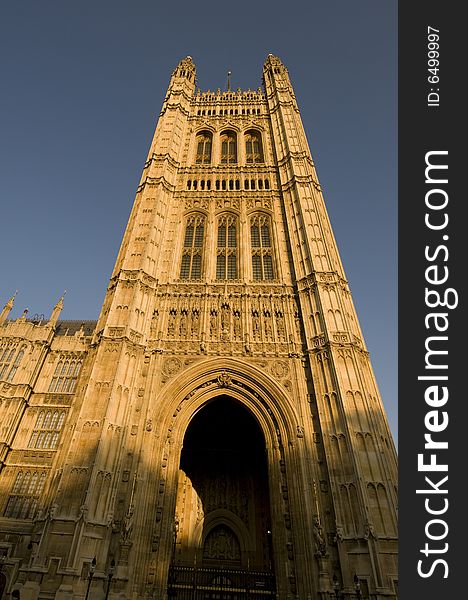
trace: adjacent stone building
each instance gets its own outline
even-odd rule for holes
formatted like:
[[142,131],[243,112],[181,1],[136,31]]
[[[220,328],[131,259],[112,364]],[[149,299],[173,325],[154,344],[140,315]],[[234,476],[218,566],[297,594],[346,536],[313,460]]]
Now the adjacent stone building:
[[263,67],[263,87],[255,91],[196,92],[196,69],[190,56],[181,61],[173,73],[98,322],[59,321],[63,297],[47,320],[8,317],[14,298],[0,314],[0,588],[5,598],[18,589],[22,599],[141,599],[310,600],[340,598],[395,599],[397,582],[396,453],[336,245],[288,73],[280,59],[269,54]]

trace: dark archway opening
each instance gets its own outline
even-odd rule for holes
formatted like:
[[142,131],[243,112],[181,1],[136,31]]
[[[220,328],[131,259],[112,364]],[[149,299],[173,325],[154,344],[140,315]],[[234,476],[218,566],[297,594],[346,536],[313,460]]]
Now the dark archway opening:
[[224,395],[211,401],[194,416],[186,431],[181,455],[175,519],[175,540],[168,589],[171,597],[181,600],[191,598],[207,600],[221,599],[225,600],[252,599],[273,595],[275,586],[272,564],[270,505],[268,483],[268,468],[264,435],[252,414],[238,401]]

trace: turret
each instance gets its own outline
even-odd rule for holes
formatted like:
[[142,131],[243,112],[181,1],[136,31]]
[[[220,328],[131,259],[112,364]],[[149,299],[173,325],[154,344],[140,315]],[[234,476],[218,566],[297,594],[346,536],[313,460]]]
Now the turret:
[[196,80],[196,68],[191,56],[188,56],[181,60],[173,72],[170,81],[165,99],[162,106],[161,115],[166,111],[168,105],[172,106],[176,104],[180,104],[186,107],[187,101],[189,103],[195,92]]
[[281,90],[286,86],[288,86],[292,95],[293,95],[292,88],[289,78],[288,71],[287,69],[279,57],[269,54],[263,66],[263,79],[265,90],[267,94]]
[[17,290],[15,293],[6,304],[3,309],[0,315],[0,326],[4,324],[9,314],[13,307],[15,298],[17,294]]
[[55,306],[53,310],[50,318],[48,322],[49,326],[55,327],[57,323],[58,319],[63,308],[64,302],[64,297],[66,293],[66,290]]

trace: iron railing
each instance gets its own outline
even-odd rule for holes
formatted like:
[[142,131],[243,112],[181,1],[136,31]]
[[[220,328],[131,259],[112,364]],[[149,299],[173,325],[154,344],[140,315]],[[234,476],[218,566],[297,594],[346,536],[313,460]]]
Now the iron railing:
[[211,568],[171,565],[169,572],[168,587],[168,598],[175,600],[264,600],[275,597],[275,584],[274,575],[270,572],[265,572],[225,568]]

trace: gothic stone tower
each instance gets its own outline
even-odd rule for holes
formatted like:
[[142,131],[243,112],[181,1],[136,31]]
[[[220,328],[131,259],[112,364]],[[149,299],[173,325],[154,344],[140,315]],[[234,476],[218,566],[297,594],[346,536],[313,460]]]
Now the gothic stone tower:
[[[0,526],[12,578],[21,586],[23,598],[127,598],[328,600],[335,598],[396,599],[396,454],[336,245],[287,70],[279,58],[269,54],[263,68],[263,88],[257,91],[195,92],[196,69],[190,56],[180,62],[171,78],[129,221],[96,327],[90,336],[82,329],[73,336],[58,336],[56,317],[47,324],[8,322],[9,332],[29,344],[36,335],[36,373],[23,397],[11,377],[6,389],[23,407],[16,418],[19,425],[6,431],[2,489],[7,491]],[[45,430],[37,425],[39,407],[67,398],[66,423],[59,443],[44,451],[26,436]],[[20,461],[40,465],[43,480],[33,508],[15,509],[22,492],[18,472],[31,475]],[[65,351],[81,358],[82,366],[76,387],[65,390],[58,361]]]

